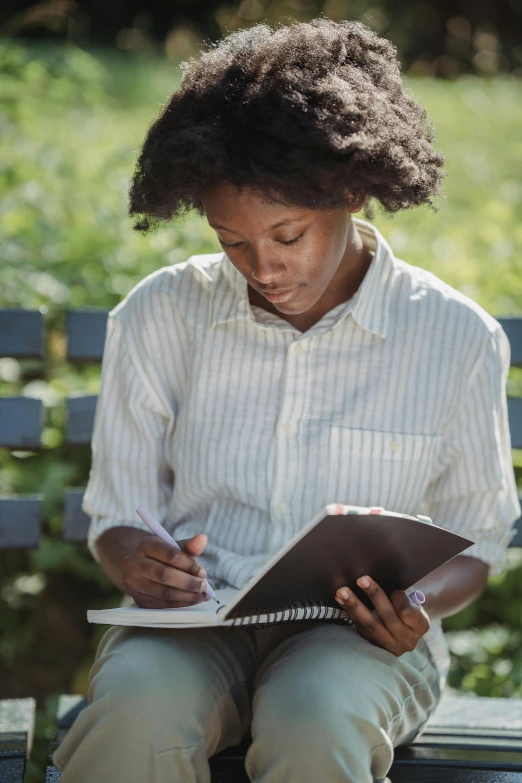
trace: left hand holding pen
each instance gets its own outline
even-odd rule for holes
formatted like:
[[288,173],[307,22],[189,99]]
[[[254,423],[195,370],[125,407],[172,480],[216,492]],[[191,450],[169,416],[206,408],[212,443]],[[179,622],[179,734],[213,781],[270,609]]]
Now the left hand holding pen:
[[[375,613],[366,607],[348,587],[342,587],[337,590],[335,598],[352,620],[359,634],[370,642],[389,651],[399,657],[404,653],[414,650],[419,640],[430,628],[430,619],[424,608],[411,600],[405,591],[396,590],[391,593],[389,598],[376,582],[369,577],[361,577],[357,581],[358,586],[363,589],[374,605]],[[366,587],[365,580],[369,583]]]

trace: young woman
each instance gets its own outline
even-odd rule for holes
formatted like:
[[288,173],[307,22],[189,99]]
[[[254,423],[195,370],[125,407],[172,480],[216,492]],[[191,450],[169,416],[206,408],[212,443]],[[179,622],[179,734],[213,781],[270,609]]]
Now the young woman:
[[[512,465],[504,389],[510,360],[508,341],[498,322],[480,307],[427,271],[399,260],[373,224],[353,216],[374,199],[389,213],[427,203],[440,193],[444,157],[431,146],[435,134],[425,110],[404,90],[394,47],[361,24],[323,19],[272,29],[265,24],[233,34],[184,65],[184,81],[146,134],[130,192],[130,212],[142,232],[195,208],[215,230],[224,252],[197,256],[149,275],[110,313],[93,439],[93,463],[83,507],[91,517],[89,548],[106,573],[139,607],[181,607],[205,600],[204,585],[240,587],[328,501],[379,506],[409,514],[427,513],[434,522],[474,540],[474,545],[414,586],[425,592],[424,606],[414,605],[403,590],[387,596],[369,573],[366,588],[373,611],[342,589],[335,596],[354,621],[350,627],[317,621],[267,627],[169,630],[111,627],[101,640],[90,675],[89,702],[53,757],[65,783],[172,783],[209,782],[208,757],[252,732],[245,766],[250,780],[266,783],[374,783],[387,779],[395,746],[413,741],[434,711],[446,682],[449,658],[440,620],[466,606],[484,591],[488,572],[501,573],[519,509]],[[134,511],[144,504],[182,544],[181,552],[151,534]]]

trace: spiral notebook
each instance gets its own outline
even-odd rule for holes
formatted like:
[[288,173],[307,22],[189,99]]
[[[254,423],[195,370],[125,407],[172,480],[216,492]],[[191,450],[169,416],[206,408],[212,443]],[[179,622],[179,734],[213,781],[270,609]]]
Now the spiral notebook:
[[276,623],[318,619],[350,624],[346,613],[334,598],[337,589],[346,584],[370,610],[374,609],[372,602],[356,583],[357,578],[367,573],[376,580],[388,596],[396,589],[406,590],[428,574],[472,545],[473,541],[433,524],[429,518],[406,515],[379,508],[353,506],[334,503],[326,506],[278,552],[265,565],[241,590],[230,587],[215,591],[220,604],[210,601],[183,608],[152,609],[142,608],[135,605],[101,610],[87,610],[87,620],[92,623],[163,628],[252,625],[263,626]]

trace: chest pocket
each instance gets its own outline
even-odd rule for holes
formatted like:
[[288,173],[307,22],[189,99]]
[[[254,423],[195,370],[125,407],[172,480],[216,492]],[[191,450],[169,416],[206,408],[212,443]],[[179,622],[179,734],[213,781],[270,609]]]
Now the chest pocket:
[[440,441],[440,436],[353,428],[340,426],[331,426],[327,466],[326,495],[325,502],[336,502],[367,506],[380,506],[402,513],[420,513],[418,509],[430,479],[431,470]]

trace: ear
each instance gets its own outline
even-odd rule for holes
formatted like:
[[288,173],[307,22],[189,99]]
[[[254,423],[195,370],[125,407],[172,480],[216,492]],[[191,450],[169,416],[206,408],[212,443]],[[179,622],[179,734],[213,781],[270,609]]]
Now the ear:
[[360,211],[364,208],[370,197],[366,194],[354,193],[350,194],[351,203],[348,209],[351,213],[355,213]]

